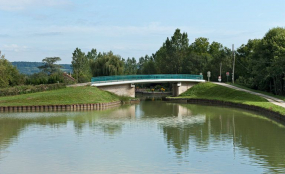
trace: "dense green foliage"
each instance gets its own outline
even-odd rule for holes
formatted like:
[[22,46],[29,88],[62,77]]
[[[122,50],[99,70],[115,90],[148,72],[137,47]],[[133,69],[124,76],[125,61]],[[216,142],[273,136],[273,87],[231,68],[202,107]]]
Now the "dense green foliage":
[[57,84],[57,83],[55,84],[49,84],[43,85],[45,84],[39,85],[22,85],[13,87],[5,88],[0,88],[0,96],[9,96],[14,95],[25,94],[39,92],[47,91],[52,90],[65,88],[66,86],[65,84],[61,83]]
[[[96,49],[93,49],[85,55],[86,54],[80,50],[82,49],[76,48],[73,54],[72,66],[74,71],[73,76],[73,77],[77,79],[78,82],[86,82],[90,81],[91,77],[100,76],[119,75],[123,75],[124,73],[124,60],[118,55],[114,55],[113,52],[105,52],[101,53],[100,51],[98,54]],[[130,71],[130,73],[136,72],[136,68],[134,71]]]
[[[223,76],[227,71],[231,70],[232,55],[230,50],[219,43],[215,42],[209,43],[208,39],[202,37],[198,38],[190,45],[187,33],[181,33],[179,29],[177,29],[171,39],[167,38],[162,47],[158,50],[154,56],[154,59],[157,70],[158,73],[167,74],[198,74],[202,73],[205,77],[207,71],[211,71],[211,80],[217,81],[218,77],[220,74],[220,64],[222,67],[221,72]],[[222,79],[225,81],[225,78]]]
[[155,56],[155,60],[157,64],[157,69],[159,73],[164,74],[181,74],[183,71],[183,62],[187,55],[189,46],[189,41],[187,33],[181,33],[179,29],[177,29],[174,34],[170,39],[168,37],[166,40],[163,44],[163,46],[156,52]]
[[104,91],[101,90],[95,87],[85,86],[83,87],[70,87],[62,89],[50,91],[41,92],[29,94],[20,95],[4,97],[0,97],[0,106],[25,106],[50,105],[59,105],[78,104],[101,103],[106,103],[114,101],[119,101],[119,97],[117,95]]
[[[177,29],[172,37],[167,39],[156,53],[150,56],[141,57],[137,63],[132,59],[127,59],[125,62],[125,74],[198,74],[202,73],[206,79],[207,70],[211,72],[211,81],[218,81],[218,76],[221,75],[223,82],[231,81],[233,68],[233,53],[230,49],[215,41],[210,43],[207,38],[196,38],[194,42],[190,44],[187,33],[181,33],[179,29]],[[266,91],[278,95],[285,95],[285,86],[284,82],[285,76],[285,29],[278,27],[268,31],[262,39],[249,40],[247,44],[240,47],[234,53],[236,54],[235,77],[237,83],[251,88]],[[230,75],[227,80],[226,72],[230,72]],[[138,70],[135,71],[135,66]]]
[[[86,77],[93,76],[125,75],[136,74],[199,74],[203,72],[204,76],[209,69],[212,73],[212,79],[217,80],[220,73],[220,63],[222,66],[222,74],[225,74],[226,72],[231,70],[232,60],[232,54],[230,49],[222,46],[222,44],[215,42],[209,43],[208,38],[197,38],[194,43],[190,44],[187,33],[181,33],[179,29],[177,29],[171,39],[167,38],[160,49],[154,54],[150,56],[140,57],[138,63],[135,58],[122,59],[119,55],[114,55],[112,51],[105,53],[97,53],[97,49],[93,49],[85,55],[78,47],[73,54],[73,59],[81,56],[82,61],[78,61],[75,64],[73,60],[74,77],[79,78],[77,69],[82,70],[80,69],[90,69],[83,73]],[[84,68],[79,67],[80,62],[84,63]],[[86,67],[86,61],[89,65],[89,68]],[[76,57],[74,55],[77,51]]]
[[[0,88],[5,88],[22,85],[32,85],[49,84],[60,83],[71,84],[73,83],[72,79],[66,77],[61,70],[61,66],[55,63],[61,59],[58,57],[48,57],[44,59],[42,63],[38,63],[34,62],[31,63],[27,62],[19,62],[15,64],[18,65],[22,65],[25,67],[29,65],[35,66],[39,66],[37,68],[42,70],[39,72],[35,73],[31,75],[26,75],[22,74],[21,75],[16,66],[14,66],[6,59],[5,59],[4,55],[0,55]],[[4,89],[2,90],[6,92],[9,91],[15,91],[13,90],[17,88],[13,88],[9,89]],[[42,91],[37,89],[39,88],[37,87],[32,87],[34,88],[28,87],[36,91]],[[21,94],[22,93],[20,89],[23,87],[19,87],[19,91],[15,93],[17,93]],[[14,93],[16,92],[11,92]]]
[[86,56],[85,57],[85,53],[80,50],[82,49],[76,48],[72,54],[72,65],[71,65],[73,69],[73,75],[76,80],[77,78],[77,82],[85,82],[90,81],[91,77],[89,65],[89,62]]
[[25,77],[19,73],[19,72],[16,67],[14,67],[7,59],[6,60],[4,55],[1,55],[1,51],[0,54],[0,88],[12,86],[23,84],[24,84],[25,80]]
[[239,63],[237,67],[237,74],[239,77],[237,82],[248,87],[255,89],[267,91],[273,93],[277,95],[284,95],[285,93],[284,87],[285,67],[285,29],[278,27],[272,29],[268,31],[262,39],[249,40],[247,44],[240,47],[237,51],[237,62]]
[[216,100],[232,102],[237,103],[242,103],[242,104],[258,106],[264,108],[278,112],[284,115],[285,115],[285,110],[283,107],[275,105],[271,103],[265,99],[259,96],[247,93],[248,92],[240,91],[222,86],[211,83],[205,82],[207,83],[200,83],[187,90],[187,91],[181,94],[178,98],[192,98],[205,99]]
[[152,56],[150,56],[146,55],[145,57],[141,57],[139,60],[138,64],[137,65],[138,71],[137,69],[137,74],[157,74],[157,71],[155,62],[153,54]]
[[34,85],[47,84],[60,83],[64,83],[64,78],[62,72],[57,72],[50,75],[47,74],[43,72],[38,72],[40,73],[36,73],[31,75],[27,77],[26,82],[25,84],[30,85]]
[[112,51],[105,53],[99,53],[94,61],[90,63],[90,66],[92,73],[93,76],[101,76],[118,75],[122,75],[124,72],[124,62],[123,62],[121,57],[117,55],[114,55]]
[[125,60],[123,58],[124,63],[125,61],[124,66],[124,74],[127,75],[132,75],[137,74],[137,70],[138,72],[136,60],[134,57],[131,59],[129,58]]
[[[220,64],[221,66],[221,72],[224,77],[227,71],[231,71],[232,67],[232,54],[231,50],[225,47],[221,44],[217,42],[209,43],[208,38],[197,38],[194,43],[190,44],[187,33],[181,33],[179,29],[177,29],[174,34],[171,38],[167,38],[158,51],[150,56],[148,55],[139,58],[138,62],[133,58],[121,59],[124,63],[123,70],[123,74],[127,75],[132,74],[198,74],[203,73],[205,78],[207,71],[211,71],[212,75],[211,80],[217,81],[220,74]],[[100,66],[91,66],[92,72],[101,71],[103,64]],[[107,73],[103,74],[93,73],[93,76],[106,75],[118,75],[122,74],[120,70],[120,73]],[[117,63],[117,67],[121,68],[121,64]],[[223,78],[223,81],[226,81],[226,78]]]

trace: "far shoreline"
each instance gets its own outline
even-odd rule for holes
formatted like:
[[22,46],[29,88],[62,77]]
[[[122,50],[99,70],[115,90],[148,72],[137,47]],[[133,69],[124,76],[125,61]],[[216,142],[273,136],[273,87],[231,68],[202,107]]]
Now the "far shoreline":
[[228,106],[236,108],[246,109],[247,110],[259,112],[264,114],[268,114],[268,118],[271,118],[275,120],[285,122],[285,115],[283,115],[278,112],[265,108],[257,106],[240,103],[237,103],[228,101],[216,100],[211,99],[193,98],[178,98],[166,97],[166,99],[167,101],[191,104],[202,104],[213,105],[224,106]]

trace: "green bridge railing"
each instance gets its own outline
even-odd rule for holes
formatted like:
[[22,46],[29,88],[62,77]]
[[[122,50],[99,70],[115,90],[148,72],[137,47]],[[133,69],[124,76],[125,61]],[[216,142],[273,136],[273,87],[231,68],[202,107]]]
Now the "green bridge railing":
[[183,74],[155,74],[153,75],[124,75],[110,76],[106,76],[92,77],[91,82],[94,83],[103,83],[121,81],[127,81],[140,80],[144,80],[163,79],[188,79],[199,80],[203,80],[203,75],[199,75]]

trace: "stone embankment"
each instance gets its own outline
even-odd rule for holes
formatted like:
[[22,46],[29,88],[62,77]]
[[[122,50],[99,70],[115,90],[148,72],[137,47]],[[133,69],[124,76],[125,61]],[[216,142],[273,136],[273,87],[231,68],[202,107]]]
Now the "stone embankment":
[[0,112],[28,112],[47,111],[73,111],[92,110],[102,110],[118,106],[119,106],[123,103],[120,101],[117,101],[113,102],[105,103],[87,104],[81,104],[63,105],[50,105],[32,106],[0,106]]

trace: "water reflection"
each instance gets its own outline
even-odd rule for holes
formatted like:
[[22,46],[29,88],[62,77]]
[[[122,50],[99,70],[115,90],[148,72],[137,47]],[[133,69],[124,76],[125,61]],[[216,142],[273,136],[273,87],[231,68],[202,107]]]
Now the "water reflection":
[[[248,111],[245,111],[237,109],[214,107],[204,107],[200,109],[194,105],[182,105],[191,110],[194,115],[201,114],[206,115],[206,120],[204,124],[194,127],[195,126],[189,128],[190,136],[189,140],[194,143],[196,143],[197,148],[207,151],[216,149],[212,147],[218,146],[226,148],[231,148],[239,151],[235,153],[241,153],[244,155],[249,155],[253,161],[252,162],[265,166],[269,165],[271,172],[280,172],[279,169],[284,173],[285,151],[283,147],[285,140],[285,132],[284,125],[271,120],[267,118]],[[194,142],[190,140],[194,138]],[[228,145],[232,144],[232,146]]]
[[[175,157],[180,159],[185,158],[190,160],[192,155],[202,154],[207,155],[213,153],[225,153],[234,159],[237,155],[239,158],[248,157],[252,165],[260,166],[266,169],[265,172],[285,172],[284,168],[285,158],[285,151],[283,147],[285,143],[285,130],[283,125],[252,112],[237,109],[221,107],[184,104],[169,103],[158,101],[147,101],[136,105],[127,105],[117,108],[101,111],[71,112],[47,113],[5,113],[0,115],[0,166],[6,155],[3,155],[4,150],[14,143],[16,143],[18,138],[25,133],[36,131],[32,129],[46,131],[51,129],[55,131],[61,129],[68,129],[71,125],[76,136],[81,137],[87,132],[91,133],[90,138],[95,134],[101,134],[111,139],[120,137],[128,141],[137,141],[142,143],[146,143],[144,139],[140,135],[148,132],[133,133],[141,129],[145,131],[150,130],[154,131],[158,129],[158,133],[152,132],[149,133],[147,143],[151,144],[160,141],[158,134],[163,134],[168,150],[175,153]],[[211,159],[217,158],[214,156],[207,156]],[[131,137],[125,132],[131,132]],[[222,161],[223,159],[215,159]]]

